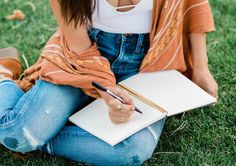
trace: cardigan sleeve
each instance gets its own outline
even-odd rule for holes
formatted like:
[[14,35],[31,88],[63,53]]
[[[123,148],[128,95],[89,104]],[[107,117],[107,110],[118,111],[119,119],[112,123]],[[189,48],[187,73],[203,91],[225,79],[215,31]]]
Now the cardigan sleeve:
[[183,12],[184,26],[184,31],[187,33],[191,33],[210,32],[215,31],[214,21],[211,10],[208,0],[185,0],[184,8]]

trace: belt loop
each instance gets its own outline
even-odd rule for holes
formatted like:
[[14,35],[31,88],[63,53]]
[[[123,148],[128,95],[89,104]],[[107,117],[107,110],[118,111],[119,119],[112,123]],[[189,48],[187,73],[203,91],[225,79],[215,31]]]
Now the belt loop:
[[95,41],[98,41],[98,34],[100,31],[100,30],[96,28],[94,32],[94,35]]
[[136,45],[135,52],[138,53],[140,52],[143,46],[144,38],[144,34],[139,34],[138,37],[137,44]]
[[98,28],[89,27],[87,30],[89,36],[95,40],[96,43],[98,40],[98,33],[102,30],[96,29]]

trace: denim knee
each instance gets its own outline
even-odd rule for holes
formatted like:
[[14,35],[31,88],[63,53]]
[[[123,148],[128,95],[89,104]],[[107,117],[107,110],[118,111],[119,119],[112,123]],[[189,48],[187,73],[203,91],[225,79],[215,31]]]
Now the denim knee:
[[79,107],[86,103],[87,99],[88,99],[85,95],[80,89],[68,86],[61,86],[50,83],[40,80],[38,80],[35,86],[26,94],[21,98],[16,105],[12,105],[13,109],[8,111],[4,119],[0,125],[0,141],[8,148],[13,151],[22,152],[29,152],[40,148],[50,140],[63,128],[72,112]]
[[140,165],[145,161],[151,158],[157,144],[155,139],[148,129],[146,128],[142,130],[129,138],[121,143],[121,144],[116,145],[121,147],[117,151],[117,155],[116,153],[117,158],[114,159],[114,165]]
[[5,147],[15,152],[19,152],[24,153],[33,151],[38,149],[44,145],[46,144],[47,140],[45,140],[42,138],[40,138],[32,134],[30,130],[24,127],[23,127],[21,131],[18,131],[17,136],[7,136],[4,138],[3,138],[2,142]]

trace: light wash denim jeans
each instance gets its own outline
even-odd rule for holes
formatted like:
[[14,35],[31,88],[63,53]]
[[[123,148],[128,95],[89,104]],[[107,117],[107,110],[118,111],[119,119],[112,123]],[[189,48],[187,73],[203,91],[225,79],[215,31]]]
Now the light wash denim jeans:
[[[76,111],[93,101],[94,99],[84,94],[81,89],[69,86],[59,86],[42,80],[38,80],[31,90],[25,93],[12,81],[7,80],[0,83],[0,141],[4,146],[13,151],[22,152],[29,152],[38,149],[49,154],[61,156],[75,161],[97,165],[141,165],[143,162],[151,157],[157,144],[164,125],[164,119],[155,123],[148,127],[143,129],[120,143],[113,147],[80,128],[72,124],[68,123],[68,117]],[[92,41],[96,42],[103,56],[109,60],[118,82],[133,75],[138,73],[139,66],[143,58],[149,47],[149,34],[120,34],[106,33],[97,29],[90,29],[88,32]]]

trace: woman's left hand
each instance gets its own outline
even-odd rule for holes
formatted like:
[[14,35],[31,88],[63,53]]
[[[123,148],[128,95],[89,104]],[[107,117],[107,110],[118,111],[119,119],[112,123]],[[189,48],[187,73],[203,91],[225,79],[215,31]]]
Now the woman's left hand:
[[209,70],[208,67],[207,68],[201,69],[197,69],[193,70],[192,81],[202,88],[204,90],[210,94],[211,95],[217,98],[218,98],[218,86],[215,80]]

